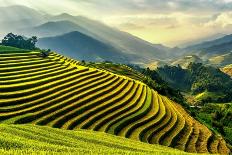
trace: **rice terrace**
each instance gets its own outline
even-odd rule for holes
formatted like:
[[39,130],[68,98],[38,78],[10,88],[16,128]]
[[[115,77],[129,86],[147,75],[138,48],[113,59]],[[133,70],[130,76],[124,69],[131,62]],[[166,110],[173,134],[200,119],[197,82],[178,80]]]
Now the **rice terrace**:
[[[40,57],[38,52],[10,51],[5,52],[3,47],[0,58],[1,62],[1,84],[0,117],[2,122],[4,123],[41,125],[70,130],[86,129],[105,132],[111,134],[116,135],[151,144],[160,144],[189,152],[208,153],[228,153],[229,151],[222,137],[218,137],[203,125],[196,121],[177,104],[153,90],[139,81],[129,78],[120,76],[106,71],[80,66],[77,61],[65,57],[55,53],[51,53],[48,57],[44,58]],[[12,130],[25,138],[34,132],[33,130],[27,133],[28,128],[17,129],[21,126],[12,126],[3,134],[7,134]],[[37,136],[44,137],[42,134]]]
[[[232,56],[232,36],[225,23],[222,29],[216,26],[218,21],[222,21],[221,16],[231,20],[225,6],[232,6],[232,2],[226,1],[211,4],[206,0],[193,2],[185,1],[134,1],[120,0],[116,2],[103,0],[98,2],[94,0],[77,2],[72,0],[59,2],[39,0],[41,4],[36,4],[30,0],[8,1],[0,0],[0,74],[0,154],[5,155],[39,155],[114,154],[175,155],[208,154],[231,154],[232,146],[232,79],[231,74]],[[210,6],[212,10],[204,12],[205,18],[198,16],[198,11],[203,13],[203,5],[196,10],[199,3]],[[210,23],[201,23],[213,18],[213,13],[216,19],[214,29],[218,34],[211,33]],[[191,34],[186,26],[193,26]],[[194,35],[198,33],[202,31],[202,37]],[[183,38],[179,39],[176,34],[181,34]],[[155,42],[165,43],[169,46],[162,45]],[[58,4],[52,7],[51,2]],[[160,7],[166,8],[165,13]],[[178,23],[174,26],[173,20]],[[87,8],[90,12],[84,12]],[[189,37],[183,33],[189,33]],[[213,8],[218,5],[218,9]]]

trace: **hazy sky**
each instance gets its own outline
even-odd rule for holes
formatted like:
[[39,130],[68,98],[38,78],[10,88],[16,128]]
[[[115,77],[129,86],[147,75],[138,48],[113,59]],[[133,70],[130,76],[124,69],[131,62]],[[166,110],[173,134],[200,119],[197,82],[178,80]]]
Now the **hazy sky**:
[[82,15],[102,21],[111,26],[119,28],[121,30],[126,31],[132,34],[154,43],[162,43],[171,46],[177,45],[211,35],[223,33],[232,33],[232,0],[0,0],[0,5],[4,6],[17,4],[29,6],[38,10],[52,14],[57,14],[65,12],[75,15]]

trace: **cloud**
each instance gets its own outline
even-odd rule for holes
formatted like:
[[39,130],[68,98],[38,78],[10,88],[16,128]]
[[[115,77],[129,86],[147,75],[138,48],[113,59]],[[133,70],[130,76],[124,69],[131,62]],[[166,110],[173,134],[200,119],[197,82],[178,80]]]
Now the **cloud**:
[[226,12],[219,14],[216,16],[211,20],[204,24],[205,27],[209,27],[224,28],[231,27],[232,25],[232,11],[230,12]]
[[98,0],[78,0],[80,1],[76,1],[76,3],[88,5],[89,7],[96,8],[101,8],[102,13],[103,12],[107,12],[113,14],[118,13],[116,14],[125,13],[131,14],[150,13],[162,13],[181,12],[199,14],[213,12],[218,12],[227,11],[232,9],[232,1],[230,0],[118,0],[114,1],[104,0],[96,1]]

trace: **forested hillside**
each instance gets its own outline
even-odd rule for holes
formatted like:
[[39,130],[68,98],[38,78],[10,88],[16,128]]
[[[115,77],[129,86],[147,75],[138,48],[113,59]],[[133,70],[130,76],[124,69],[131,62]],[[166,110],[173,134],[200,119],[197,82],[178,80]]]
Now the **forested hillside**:
[[226,74],[220,71],[220,69],[213,67],[209,66],[205,66],[202,64],[198,63],[192,63],[186,68],[188,69],[183,69],[179,66],[166,66],[158,68],[157,71],[162,78],[166,81],[174,88],[176,88],[184,92],[190,92],[194,95],[197,95],[206,92],[211,92],[215,94],[220,94],[216,96],[210,96],[206,98],[204,98],[205,102],[231,102],[232,100],[231,96],[232,92],[231,86],[232,84],[232,79]]

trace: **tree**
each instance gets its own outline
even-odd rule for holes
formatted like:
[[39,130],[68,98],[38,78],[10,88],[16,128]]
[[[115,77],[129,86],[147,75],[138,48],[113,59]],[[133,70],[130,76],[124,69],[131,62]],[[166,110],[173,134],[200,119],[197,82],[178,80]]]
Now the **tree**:
[[212,126],[218,130],[222,135],[225,135],[224,126],[223,121],[223,117],[224,115],[222,110],[220,108],[220,110],[215,112],[215,113],[212,114]]
[[27,40],[26,40],[28,48],[29,49],[35,49],[35,45],[38,40],[36,36],[32,36],[32,37]]
[[86,63],[85,60],[82,60],[81,63],[84,64]]
[[35,45],[38,40],[36,36],[34,36],[30,38],[28,38],[28,39],[22,36],[13,34],[14,33],[10,33],[6,35],[2,41],[2,45],[15,47],[24,49],[33,50],[36,48]]

